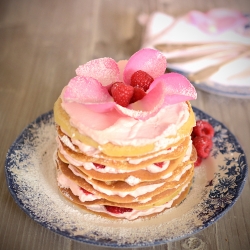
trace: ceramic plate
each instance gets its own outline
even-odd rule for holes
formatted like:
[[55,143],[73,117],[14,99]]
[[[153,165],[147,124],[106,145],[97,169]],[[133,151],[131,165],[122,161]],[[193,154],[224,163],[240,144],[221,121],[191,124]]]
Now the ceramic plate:
[[170,209],[161,214],[150,219],[139,219],[134,221],[112,220],[88,213],[68,202],[59,192],[57,188],[55,169],[53,157],[56,148],[53,112],[46,113],[35,120],[23,131],[10,148],[7,154],[5,170],[7,182],[10,192],[16,202],[30,217],[43,226],[57,233],[75,240],[91,244],[113,247],[137,247],[152,246],[165,243],[187,237],[192,234],[196,233],[212,224],[225,214],[237,200],[243,188],[247,174],[247,164],[243,150],[232,133],[221,123],[194,107],[197,119],[204,119],[209,121],[215,129],[214,146],[210,157],[199,167],[195,168],[195,175],[192,187],[187,197],[178,207]]
[[[196,88],[212,94],[230,97],[233,98],[250,99],[250,85],[244,87],[242,86],[236,86],[238,87],[227,85],[219,84],[210,80],[197,84],[193,82],[192,83],[194,86]],[[168,68],[170,71],[175,72],[182,74],[188,78],[188,73],[181,70],[179,70],[174,67],[170,65],[169,64]]]

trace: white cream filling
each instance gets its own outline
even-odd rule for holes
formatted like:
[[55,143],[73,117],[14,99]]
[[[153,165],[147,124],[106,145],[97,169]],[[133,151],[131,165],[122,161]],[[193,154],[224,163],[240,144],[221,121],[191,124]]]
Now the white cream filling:
[[70,140],[68,137],[69,136],[64,135],[60,137],[60,140],[68,147],[72,150],[76,152],[77,151],[74,145]]
[[68,189],[69,188],[75,196],[78,196],[81,202],[90,201],[101,199],[96,196],[97,195],[92,194],[88,194],[84,193],[80,186],[79,186],[62,173],[59,172],[58,175],[57,180],[60,186],[60,187]]
[[173,180],[174,181],[179,181],[180,180],[182,175],[188,170],[191,168],[192,168],[192,164],[190,164],[186,166],[185,167],[180,174],[176,176]]
[[147,209],[148,210],[138,210],[134,209],[130,212],[126,212],[119,214],[112,213],[106,210],[105,206],[101,205],[91,205],[87,206],[86,205],[87,209],[97,212],[101,212],[107,214],[108,214],[117,218],[122,218],[130,220],[133,220],[139,217],[140,216],[145,216],[160,212],[167,208],[170,208],[175,200],[180,196],[183,191],[187,188],[189,184],[186,184],[182,189],[179,194],[170,201],[166,203],[163,205]]
[[170,149],[159,151],[161,152],[154,153],[147,156],[143,156],[139,158],[129,158],[125,159],[129,162],[128,163],[136,165],[147,160],[149,160],[155,157],[165,154],[169,153],[175,150],[178,147],[175,147]]
[[96,190],[107,195],[117,195],[121,197],[126,197],[124,196],[130,195],[136,198],[136,197],[140,196],[149,192],[151,192],[164,185],[164,183],[155,184],[138,187],[138,188],[132,191],[112,191],[108,189],[104,188],[102,188],[94,183],[92,183],[90,179],[86,178],[85,177],[84,175],[73,166],[71,165],[69,165],[69,167],[74,174],[82,178],[90,184]]
[[133,176],[129,176],[125,181],[127,183],[131,186],[133,186],[138,184],[142,181],[138,178]]
[[[59,183],[61,187],[71,189],[71,190],[74,195],[79,196],[79,198],[82,202],[87,201],[92,201],[100,198],[92,194],[93,195],[88,195],[84,193],[78,185],[62,173],[61,172],[58,176],[58,183]],[[145,187],[141,187],[133,191],[129,192],[115,192],[105,189],[98,187],[87,180],[85,179],[88,182],[98,191],[104,193],[108,195],[118,195],[122,197],[124,197],[129,194],[135,197],[139,196],[145,193],[153,191],[152,189],[155,189],[162,185],[162,184],[147,185],[146,188]],[[193,166],[190,164],[184,168],[182,172],[173,179],[173,181],[179,181],[182,175]],[[132,186],[138,184],[140,181],[140,179],[132,176],[131,175],[128,179],[129,184]],[[74,174],[79,177],[84,178],[84,176],[75,167],[71,166],[69,166],[69,167]],[[151,198],[145,200],[140,202],[140,203],[144,203],[149,201]],[[146,190],[142,191],[142,189],[145,189]],[[167,178],[166,176],[163,177]]]
[[73,144],[77,145],[80,150],[84,153],[89,156],[91,156],[99,158],[99,157],[96,156],[101,153],[101,148],[98,148],[98,149],[91,146],[89,146],[83,143],[78,140],[74,139],[72,139]]
[[[60,140],[62,137],[59,139],[58,137],[56,138],[59,150],[68,161],[72,164],[76,166],[83,166],[87,170],[94,170],[103,173],[121,173],[132,172],[135,170],[128,170],[116,169],[109,166],[106,166],[106,167],[102,169],[102,168],[97,169],[93,163],[89,162],[83,162],[76,160],[67,153],[63,148]],[[142,169],[148,171],[152,173],[162,172],[162,171],[166,170],[170,162],[171,161],[165,161],[163,166],[161,168],[155,165],[156,164],[152,164]],[[190,157],[192,152],[192,142],[190,139],[188,148],[183,160],[183,162],[187,161]],[[147,158],[143,158],[143,160],[141,160],[142,158],[134,160],[129,158],[126,160],[128,160],[130,164],[138,164],[143,161],[149,159]],[[74,146],[70,141],[66,135],[67,140],[64,138],[65,141],[68,143],[64,145],[71,147],[69,148],[73,148]],[[172,147],[171,149],[161,152],[163,154],[169,153],[175,150],[178,147]],[[155,155],[151,157],[159,156],[158,155],[158,154]],[[68,145],[69,142],[72,145]]]
[[169,173],[168,173],[165,175],[160,178],[162,179],[166,179],[172,176],[173,173],[171,172]]
[[86,162],[82,163],[82,166],[87,170],[92,170],[103,173],[110,173],[115,174],[122,173],[131,172],[134,170],[128,170],[116,169],[112,167],[105,165],[105,168],[98,168],[91,162]]
[[[110,173],[114,174],[121,173],[127,173],[135,171],[133,170],[128,170],[116,169],[112,167],[106,165],[105,168],[96,168],[96,166],[91,162],[82,162],[75,159],[68,154],[63,148],[60,140],[57,138],[58,147],[61,154],[65,157],[68,162],[75,166],[82,166],[87,170],[92,170],[97,171],[103,173]],[[150,165],[141,169],[144,170],[148,171],[151,173],[158,173],[164,171],[169,167],[170,161],[165,161],[162,167],[159,167],[154,164],[150,164]],[[190,139],[188,148],[182,162],[189,160],[192,152],[192,142]],[[168,174],[161,179],[165,179],[172,176]],[[70,142],[72,145],[74,147],[72,143]]]
[[[186,166],[182,169],[181,173],[174,177],[175,178],[171,181],[179,181],[183,174],[192,167],[192,164],[190,164]],[[161,177],[161,179],[166,179],[170,177],[170,175],[171,177],[173,173],[171,173],[173,172],[169,173]]]
[[[60,140],[57,137],[57,142],[60,153],[63,155],[68,162],[75,166],[82,166],[87,170],[94,170],[103,173],[115,173],[113,174],[120,173],[125,173],[132,172],[135,170],[128,170],[116,169],[112,167],[106,165],[105,168],[96,168],[96,166],[91,162],[85,162],[79,161],[69,155],[63,148]],[[144,168],[141,169],[146,170],[152,173],[162,172],[162,171],[166,170],[169,165],[170,161],[165,161],[161,169],[160,167],[159,167],[153,164],[151,164],[148,166]]]
[[182,162],[185,162],[189,160],[191,156],[192,152],[192,140],[190,140],[188,146],[188,148],[186,152]]
[[[180,137],[176,138],[174,138],[170,139],[164,138],[163,137],[162,142],[156,142],[156,146],[155,148],[149,156],[143,156],[139,158],[134,159],[132,158],[127,158],[127,161],[131,164],[138,164],[142,162],[158,156],[172,152],[177,148],[177,146],[173,147],[171,147],[168,149],[162,150],[162,148],[166,148],[167,146],[177,142],[180,140]],[[100,145],[98,149],[97,149],[91,146],[89,146],[83,143],[78,140],[72,138],[72,143],[70,140],[65,134],[64,136],[60,137],[60,140],[67,146],[74,151],[76,151],[75,147],[74,145],[78,146],[81,152],[82,152],[88,156],[94,157],[97,158],[104,158],[99,154],[103,151]],[[66,134],[63,130],[61,131]]]

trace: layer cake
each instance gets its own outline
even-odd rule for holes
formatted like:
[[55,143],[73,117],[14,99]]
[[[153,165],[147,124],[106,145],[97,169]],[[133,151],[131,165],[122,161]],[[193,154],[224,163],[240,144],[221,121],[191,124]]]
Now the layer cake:
[[87,211],[107,217],[132,220],[142,217],[154,215],[179,204],[186,198],[192,182],[194,171],[194,164],[197,156],[190,136],[195,125],[195,117],[189,101],[196,98],[196,93],[194,88],[186,78],[176,73],[170,73],[164,74],[167,64],[165,57],[158,50],[148,49],[142,49],[130,57],[130,59],[117,62],[110,58],[101,58],[90,61],[78,67],[76,71],[77,76],[71,79],[54,105],[54,113],[57,135],[56,165],[58,186],[63,196]]

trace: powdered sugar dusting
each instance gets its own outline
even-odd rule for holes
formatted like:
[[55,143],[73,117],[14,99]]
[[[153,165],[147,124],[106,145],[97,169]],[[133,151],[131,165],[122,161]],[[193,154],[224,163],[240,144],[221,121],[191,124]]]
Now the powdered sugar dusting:
[[75,76],[77,77],[72,78],[69,83],[64,89],[62,95],[63,100],[67,102],[72,102],[76,101],[76,102],[84,104],[89,103],[99,103],[111,101],[112,99],[108,92],[108,90],[103,86],[96,79],[89,77],[79,76]]
[[80,76],[86,76],[91,77],[99,81],[104,86],[105,86],[109,85],[114,82],[119,81],[120,77],[120,74],[118,66],[116,62],[111,58],[100,58],[98,59],[92,60],[83,65],[80,65],[76,70],[76,74]]
[[[112,220],[88,213],[78,207],[73,205],[62,196],[58,190],[56,178],[56,171],[53,159],[53,154],[56,148],[56,143],[55,139],[56,135],[52,111],[39,118],[33,123],[28,126],[12,146],[8,153],[6,163],[6,174],[9,188],[12,195],[20,207],[36,221],[42,225],[62,235],[81,241],[97,245],[112,246],[141,247],[164,243],[185,237],[206,227],[206,222],[201,215],[204,210],[204,199],[208,199],[209,191],[214,188],[206,184],[210,181],[204,166],[195,169],[195,173],[194,182],[190,192],[185,200],[178,207],[170,209],[154,217],[146,219],[138,219],[134,221],[120,220]],[[236,152],[234,155],[235,159],[240,155]],[[215,217],[210,217],[209,221],[213,221]],[[219,172],[217,165],[215,171]],[[215,177],[215,182],[218,182]]]

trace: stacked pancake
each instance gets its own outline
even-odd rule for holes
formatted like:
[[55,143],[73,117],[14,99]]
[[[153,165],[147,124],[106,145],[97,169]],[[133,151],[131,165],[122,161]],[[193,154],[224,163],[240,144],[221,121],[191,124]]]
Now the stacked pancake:
[[[91,212],[111,218],[123,218],[131,220],[141,217],[154,215],[179,204],[188,194],[194,174],[194,163],[196,159],[196,152],[192,145],[191,135],[192,129],[195,125],[195,118],[189,100],[196,98],[196,92],[188,81],[178,74],[167,74],[166,80],[157,82],[158,77],[165,72],[154,74],[155,70],[146,69],[154,79],[152,86],[146,93],[146,98],[137,101],[127,107],[122,107],[113,101],[110,91],[110,87],[113,83],[121,80],[126,82],[128,71],[134,59],[140,62],[140,67],[155,58],[159,65],[159,60],[164,64],[165,58],[157,51],[149,49],[144,49],[133,55],[128,62],[116,63],[109,58],[93,60],[77,69],[77,77],[73,78],[63,90],[61,95],[53,106],[57,132],[57,179],[59,188],[64,196],[74,203]],[[110,67],[112,63],[117,66],[112,75],[118,75],[115,79],[102,79],[107,71],[110,78]],[[171,89],[171,102],[165,100],[169,93],[163,89],[173,85],[177,87],[176,95]],[[94,70],[96,63],[102,70],[102,75]],[[92,98],[92,91],[96,93],[101,102],[96,102],[96,97]],[[154,104],[150,109],[147,101]],[[156,101],[154,97],[157,93],[160,93]],[[124,74],[117,74],[116,69]],[[159,104],[161,99],[163,94],[163,102]],[[98,79],[98,83],[92,79]],[[178,82],[176,86],[176,78]],[[177,89],[181,86],[181,90]]]

